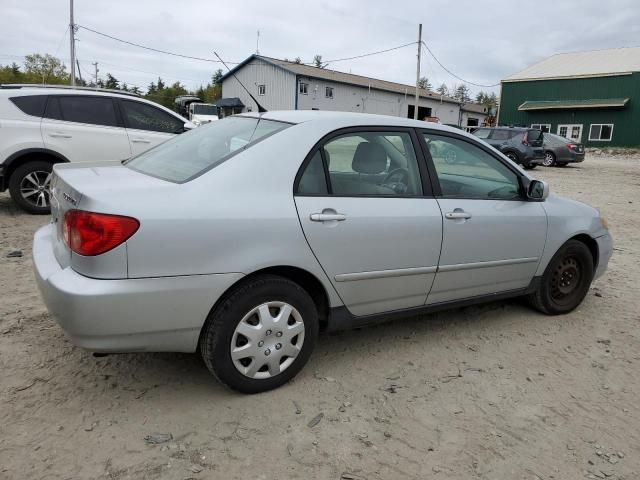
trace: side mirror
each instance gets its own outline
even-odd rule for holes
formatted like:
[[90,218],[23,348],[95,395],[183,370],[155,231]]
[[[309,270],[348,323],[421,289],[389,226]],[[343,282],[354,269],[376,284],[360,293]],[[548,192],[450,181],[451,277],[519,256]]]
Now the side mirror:
[[539,180],[531,180],[528,186],[527,191],[527,195],[528,199],[536,201],[544,201],[548,197],[549,193],[549,186],[547,182]]
[[196,128],[196,125],[190,121],[188,121],[184,123],[184,131],[192,130],[192,129]]

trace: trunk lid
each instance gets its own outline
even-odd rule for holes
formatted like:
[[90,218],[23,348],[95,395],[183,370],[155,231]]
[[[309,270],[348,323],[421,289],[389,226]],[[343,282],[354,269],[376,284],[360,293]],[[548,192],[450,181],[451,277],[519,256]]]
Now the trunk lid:
[[107,252],[96,256],[82,256],[71,251],[64,241],[64,217],[69,210],[76,209],[99,213],[127,215],[134,198],[139,202],[141,198],[145,198],[145,192],[153,192],[152,196],[166,195],[166,190],[177,185],[153,177],[136,172],[122,165],[119,161],[103,162],[85,162],[73,164],[55,164],[51,188],[51,220],[55,227],[55,236],[53,243],[55,257],[63,268],[70,267],[79,273],[95,278],[127,278],[126,242]]

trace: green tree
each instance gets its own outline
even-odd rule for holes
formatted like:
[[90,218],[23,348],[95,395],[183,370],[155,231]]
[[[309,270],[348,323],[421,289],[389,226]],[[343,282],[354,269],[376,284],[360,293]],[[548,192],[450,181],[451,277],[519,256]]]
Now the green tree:
[[26,55],[24,63],[25,69],[25,73],[38,75],[41,77],[68,77],[64,63],[59,59],[49,54],[42,55],[35,53],[30,55]]
[[420,88],[428,90],[432,90],[432,86],[427,77],[422,77],[418,80],[418,84],[419,88]]
[[302,63],[302,61],[300,57],[298,56],[295,58],[293,63],[300,64]]
[[456,98],[459,102],[463,103],[467,103],[471,101],[470,93],[469,86],[468,88],[465,84],[461,84],[455,88],[454,93],[454,98]]
[[447,96],[449,95],[449,90],[445,83],[442,83],[436,90],[440,95]]
[[223,76],[223,72],[222,69],[219,69],[213,74],[212,79],[212,84],[217,84],[221,82]]
[[318,54],[316,54],[313,59],[313,63],[315,67],[320,68],[325,68],[324,64],[323,66],[322,55]]
[[106,80],[104,83],[104,88],[111,89],[119,89],[119,80],[117,80],[114,76],[109,73],[108,72],[106,76]]

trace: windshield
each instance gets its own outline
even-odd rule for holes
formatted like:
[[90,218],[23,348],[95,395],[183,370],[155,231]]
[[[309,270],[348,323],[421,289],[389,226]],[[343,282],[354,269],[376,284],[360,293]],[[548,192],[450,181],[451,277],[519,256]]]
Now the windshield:
[[125,163],[128,167],[140,172],[169,181],[180,183],[189,181],[226,160],[239,151],[249,148],[258,141],[289,126],[289,124],[270,120],[248,117],[231,116],[219,121],[211,123],[177,136],[158,146],[131,159]]
[[214,105],[201,104],[197,104],[193,106],[193,114],[213,115],[217,115],[217,107]]

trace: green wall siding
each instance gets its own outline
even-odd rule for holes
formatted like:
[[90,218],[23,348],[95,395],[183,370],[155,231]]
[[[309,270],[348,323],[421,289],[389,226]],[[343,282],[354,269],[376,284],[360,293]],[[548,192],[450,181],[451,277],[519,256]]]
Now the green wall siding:
[[[582,142],[589,146],[640,146],[640,72],[634,74],[604,77],[555,80],[540,80],[502,83],[501,101],[499,121],[501,125],[530,125],[536,123],[551,124],[551,132],[556,134],[558,124],[583,124]],[[604,98],[630,98],[625,108],[522,111],[517,110],[524,101],[605,99]],[[614,123],[612,141],[589,141],[589,128],[592,123]]]

